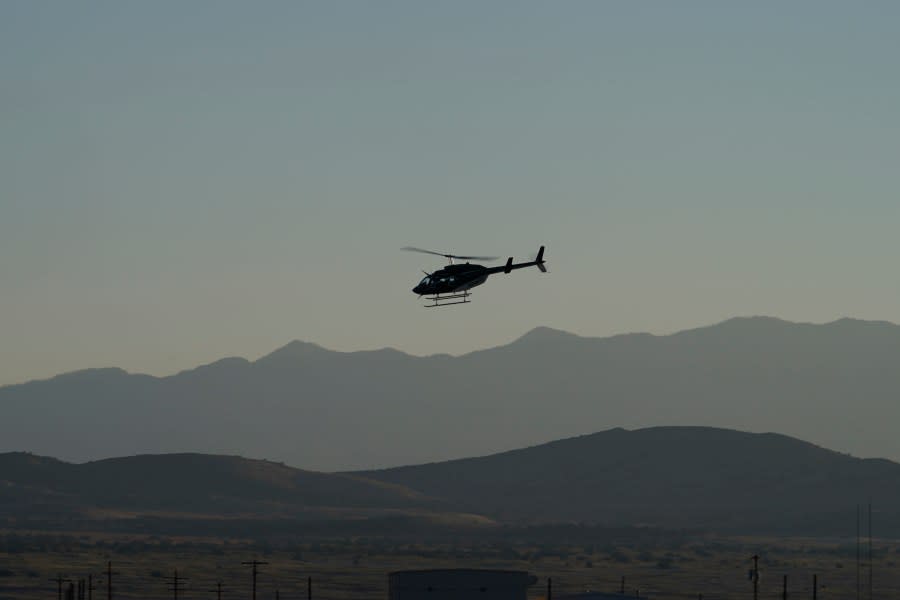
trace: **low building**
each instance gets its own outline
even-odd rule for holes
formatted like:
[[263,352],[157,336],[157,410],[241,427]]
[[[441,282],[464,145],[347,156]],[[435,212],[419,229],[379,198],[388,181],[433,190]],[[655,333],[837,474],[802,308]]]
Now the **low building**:
[[575,594],[554,595],[552,600],[647,600],[646,596],[641,596],[632,594],[610,593],[589,591]]
[[476,569],[435,569],[431,570],[414,570],[389,573],[389,600],[527,600],[527,587],[537,582],[536,578],[523,571]]

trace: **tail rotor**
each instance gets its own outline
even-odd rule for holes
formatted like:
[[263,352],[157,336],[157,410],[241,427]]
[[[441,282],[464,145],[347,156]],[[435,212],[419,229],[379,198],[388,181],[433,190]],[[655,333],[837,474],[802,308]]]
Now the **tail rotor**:
[[542,273],[546,273],[547,271],[543,258],[545,247],[541,246],[537,255],[534,261]]

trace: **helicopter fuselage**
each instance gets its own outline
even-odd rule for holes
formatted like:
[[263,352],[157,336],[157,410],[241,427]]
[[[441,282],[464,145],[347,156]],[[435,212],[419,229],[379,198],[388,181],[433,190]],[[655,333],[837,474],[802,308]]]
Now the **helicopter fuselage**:
[[449,265],[423,278],[416,287],[411,290],[415,293],[421,295],[430,295],[446,294],[464,291],[485,283],[489,275],[499,270],[481,265],[468,263]]

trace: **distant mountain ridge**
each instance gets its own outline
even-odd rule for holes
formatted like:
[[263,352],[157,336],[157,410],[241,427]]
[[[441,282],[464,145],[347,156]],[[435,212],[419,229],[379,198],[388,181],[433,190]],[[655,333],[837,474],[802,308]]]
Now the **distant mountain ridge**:
[[26,450],[78,461],[133,454],[197,452],[264,457],[321,470],[353,470],[483,455],[615,427],[636,428],[667,425],[702,425],[754,431],[778,431],[856,455],[900,458],[900,441],[892,424],[900,421],[900,368],[900,327],[891,323],[845,319],[822,325],[792,323],[768,317],[747,317],[664,336],[637,333],[592,339],[540,326],[507,345],[458,356],[414,357],[392,349],[357,352],[336,352],[297,340],[255,361],[227,358],[167,377],[129,374],[119,369],[93,369],[0,388],[0,451]]

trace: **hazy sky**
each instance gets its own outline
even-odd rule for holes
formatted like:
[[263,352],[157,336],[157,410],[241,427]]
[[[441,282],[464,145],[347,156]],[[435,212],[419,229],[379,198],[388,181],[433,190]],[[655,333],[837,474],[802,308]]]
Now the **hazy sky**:
[[[416,354],[465,351],[507,342],[539,324],[592,336],[639,330],[663,333],[742,315],[762,314],[815,322],[846,316],[900,321],[898,161],[900,157],[900,2],[483,2],[22,2],[0,5],[0,385],[96,365],[164,375],[230,354],[255,358],[295,338],[342,350],[391,346]],[[531,270],[493,277],[467,306],[427,311],[410,291],[422,272],[440,266],[440,259],[398,251],[404,245],[526,259],[542,244],[547,245],[548,275]]]

